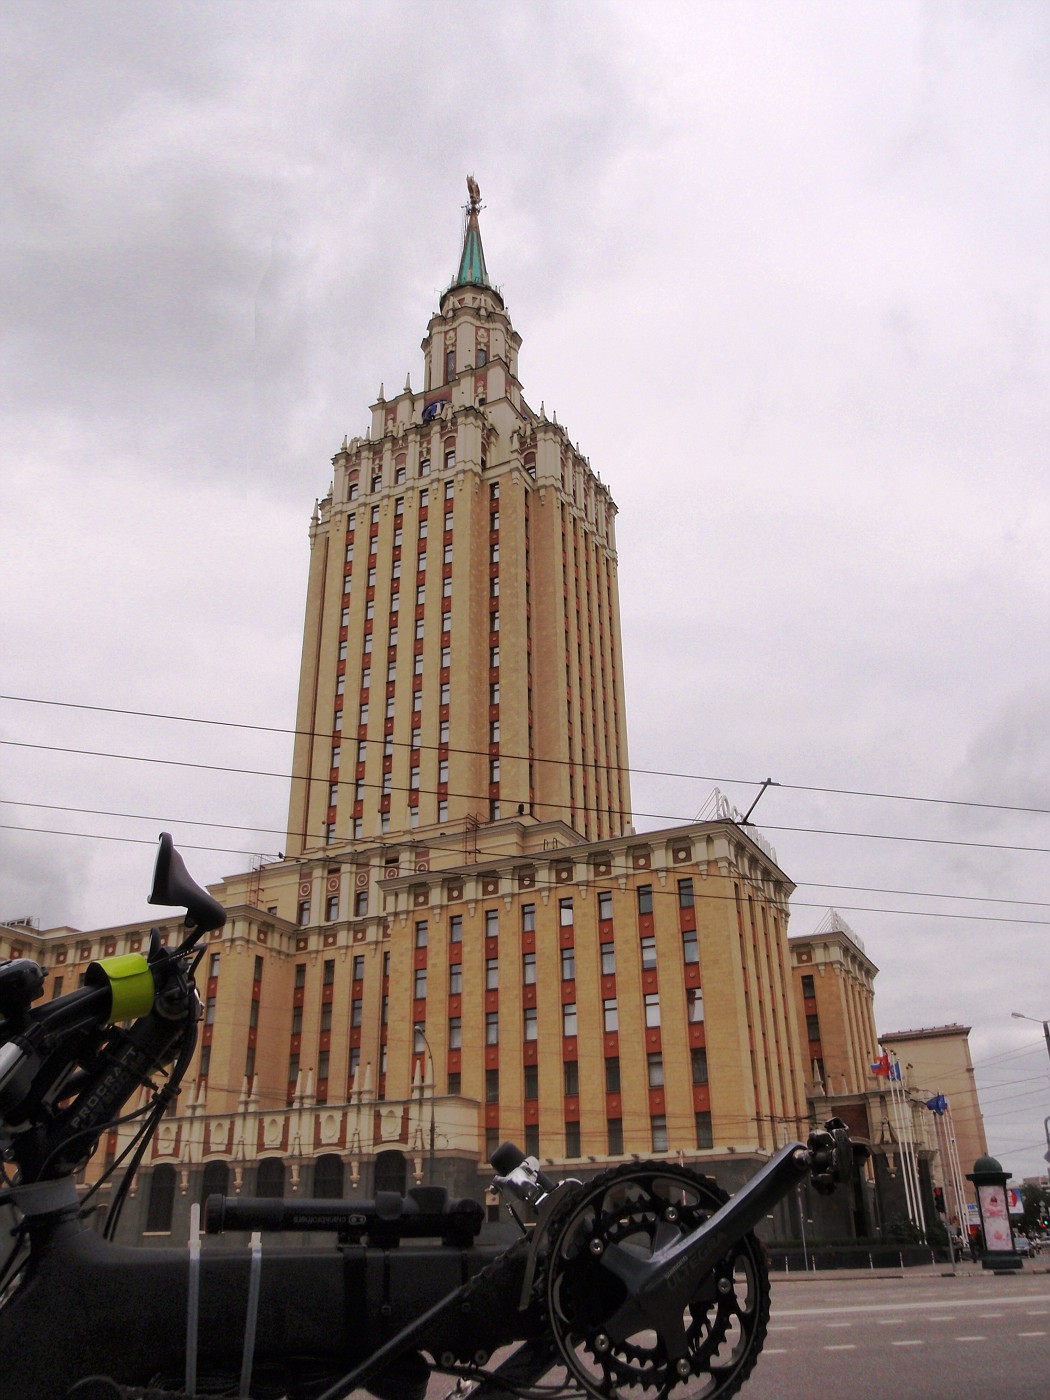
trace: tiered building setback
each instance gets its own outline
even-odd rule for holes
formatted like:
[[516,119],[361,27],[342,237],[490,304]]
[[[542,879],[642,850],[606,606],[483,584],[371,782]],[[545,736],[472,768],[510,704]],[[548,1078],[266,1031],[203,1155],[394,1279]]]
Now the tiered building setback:
[[[643,834],[632,828],[613,498],[561,426],[525,401],[519,376],[519,338],[487,270],[479,228],[480,193],[471,179],[460,265],[424,335],[422,388],[376,399],[367,429],[335,452],[331,490],[314,510],[286,855],[214,887],[229,921],[210,937],[198,977],[206,1014],[177,1114],[163,1120],[122,1231],[183,1239],[190,1205],[212,1191],[319,1196],[366,1195],[430,1180],[481,1199],[491,1176],[486,1159],[499,1140],[514,1139],[551,1169],[581,1178],[632,1156],[694,1161],[733,1190],[784,1142],[805,1136],[814,1107],[850,1110],[856,1131],[874,1137],[867,1070],[875,1050],[871,963],[848,930],[788,944],[788,901],[793,889],[770,848],[734,814]],[[51,970],[50,995],[76,987],[91,959],[144,948],[149,928],[137,925],[95,931],[0,929],[0,954],[36,956]],[[111,1132],[92,1170],[119,1155],[133,1127]]]

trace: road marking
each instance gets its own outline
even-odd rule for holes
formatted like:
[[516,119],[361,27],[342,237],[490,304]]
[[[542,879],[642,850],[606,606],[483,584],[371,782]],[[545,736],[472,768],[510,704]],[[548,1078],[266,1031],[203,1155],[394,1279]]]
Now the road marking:
[[905,1340],[895,1340],[890,1344],[897,1347],[916,1346],[920,1346],[924,1344],[922,1339],[909,1339]]
[[[893,1302],[868,1304],[848,1304],[829,1308],[824,1306],[818,1307],[778,1308],[779,1316],[811,1317],[816,1311],[822,1314],[864,1314],[880,1312],[884,1313],[893,1312],[900,1314],[901,1304],[899,1299]],[[946,1307],[945,1299],[941,1298],[935,1301],[909,1300],[909,1313],[928,1307]],[[950,1304],[953,1308],[988,1307],[987,1299],[956,1299]],[[1024,1295],[1019,1297],[1003,1300],[1003,1305],[1018,1305],[1042,1302],[1040,1295]]]
[[771,1322],[768,1327],[768,1333],[777,1332],[794,1331],[799,1330],[795,1324],[783,1324]]
[[979,1342],[988,1340],[984,1335],[962,1335],[955,1338],[956,1342]]
[[848,1329],[855,1325],[848,1321],[842,1321],[840,1322],[829,1322],[826,1326],[830,1329]]
[[769,1355],[780,1354],[784,1354],[788,1353],[789,1349],[785,1348],[769,1347],[767,1346],[763,1348],[764,1354]]
[[936,1316],[931,1316],[926,1320],[929,1322],[946,1322],[955,1320],[949,1315],[934,1315]]
[[876,1324],[880,1326],[889,1327],[894,1327],[902,1325],[902,1319],[898,1317],[885,1319],[877,1319]]
[[825,1344],[823,1349],[831,1351],[832,1350],[849,1350],[856,1349],[855,1344]]
[[991,1313],[983,1313],[979,1315],[982,1320],[987,1319],[996,1319],[1000,1318],[1004,1315],[999,1312],[993,1312]]
[[1018,1332],[1017,1337],[1043,1337],[1047,1335],[1046,1330],[1036,1330],[1030,1331]]
[[1026,1312],[1026,1316],[1046,1316],[1050,1310],[1050,1309],[1042,1308],[1044,1309],[1033,1309]]

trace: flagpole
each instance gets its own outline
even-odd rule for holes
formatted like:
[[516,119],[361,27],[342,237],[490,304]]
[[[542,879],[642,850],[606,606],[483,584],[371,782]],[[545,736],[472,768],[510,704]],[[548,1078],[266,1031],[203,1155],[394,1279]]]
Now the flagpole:
[[[952,1175],[951,1164],[947,1150],[946,1129],[943,1120],[943,1115],[947,1105],[939,1090],[937,1096],[939,1102],[944,1104],[944,1109],[934,1110],[936,1118],[936,1127],[938,1142],[938,1149],[941,1155],[945,1185]],[[948,1236],[950,1258],[953,1276],[957,1272],[954,1240],[949,1219],[946,1223]],[[947,1194],[944,1200],[947,1204]]]
[[[900,1092],[908,1130],[909,1149],[913,1182],[913,1188],[917,1211],[917,1223],[925,1239],[927,1234],[924,1204],[922,1198],[918,1153],[914,1133],[914,1110],[910,1098],[905,1092],[903,1078],[899,1077]],[[898,1074],[900,1077],[899,1060],[898,1062]]]
[[895,1080],[891,1069],[888,1079],[891,1100],[897,1136],[902,1176],[905,1190],[907,1214],[914,1224],[915,1217],[912,1199],[912,1186],[900,1108],[895,1089]]
[[960,1227],[965,1242],[969,1244],[969,1220],[968,1207],[962,1183],[961,1165],[959,1161],[957,1139],[950,1102],[948,1102],[946,1111],[948,1122],[946,1126],[948,1131],[953,1182],[960,1222]]

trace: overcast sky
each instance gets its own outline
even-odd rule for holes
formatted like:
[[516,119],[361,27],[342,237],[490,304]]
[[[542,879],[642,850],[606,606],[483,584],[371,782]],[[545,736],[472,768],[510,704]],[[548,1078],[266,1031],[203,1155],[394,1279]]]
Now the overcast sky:
[[[1017,1177],[1041,1171],[1050,1069],[1040,1027],[1009,1015],[1050,1016],[1050,598],[1048,456],[1050,161],[1050,11],[1044,3],[518,3],[5,3],[0,237],[3,434],[0,645],[3,693],[75,708],[0,700],[0,915],[87,928],[143,917],[157,829],[172,827],[196,874],[210,881],[282,848],[312,504],[327,491],[342,435],[363,433],[376,391],[421,383],[420,337],[457,263],[467,171],[479,179],[487,263],[521,336],[524,392],[563,422],[616,498],[635,823],[643,829],[697,817],[718,785],[744,811],[764,778],[776,779],[754,814],[797,888],[791,931],[808,934],[834,905],[880,967],[875,1008],[880,1031],[962,1021],[971,1031],[991,1149]],[[75,706],[110,707],[268,727],[271,732],[110,715]]]

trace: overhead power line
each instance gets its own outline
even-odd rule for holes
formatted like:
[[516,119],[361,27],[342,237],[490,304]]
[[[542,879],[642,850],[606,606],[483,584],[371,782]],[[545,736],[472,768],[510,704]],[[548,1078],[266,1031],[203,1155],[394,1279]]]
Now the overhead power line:
[[[180,760],[4,739],[0,745],[33,750],[184,768],[242,776],[255,776],[292,781],[296,774],[185,760]],[[1003,843],[974,842],[941,838],[777,825],[763,824],[762,831],[782,831],[792,833],[949,846],[957,848],[1042,854],[1050,854],[1050,848]],[[680,814],[634,812],[634,816],[681,825],[690,824],[690,819]],[[483,795],[474,793],[448,793],[452,796],[481,800]],[[350,785],[355,779],[339,779],[337,785]],[[599,812],[605,809],[595,807],[589,810]]]
[[[873,906],[858,906],[839,903],[836,907],[840,912],[890,915],[913,918],[947,919],[957,923],[961,920],[1042,927],[1050,927],[1050,920],[1029,919],[1002,915],[986,915],[939,911],[889,908]],[[79,832],[53,828],[29,827],[0,822],[0,830],[7,830],[153,846],[156,838],[142,837],[128,837],[98,833]],[[238,855],[249,858],[260,855],[273,859],[281,859],[276,852],[250,852],[236,849],[199,845],[180,841],[181,849],[207,851]],[[791,899],[792,909],[823,909],[827,906],[820,902]],[[590,880],[589,884],[596,889],[617,889],[619,884],[615,878]],[[702,898],[732,902],[734,896],[705,893]],[[300,857],[288,862],[295,865],[312,863],[317,857]],[[665,891],[668,897],[676,897],[674,891]]]
[[[277,829],[256,825],[209,821],[204,819],[154,814],[126,812],[0,798],[0,804],[39,810],[108,817],[165,824],[248,832],[285,837],[285,828]],[[933,891],[835,884],[802,880],[793,881],[797,889],[822,889],[946,900],[962,903],[1002,905],[1023,908],[1050,909],[1050,902],[1033,901],[1016,898],[983,896]],[[61,835],[61,829],[41,828],[10,828],[54,832]]]
[[[0,694],[0,700],[11,702],[181,723],[289,736],[332,740],[331,731],[317,731],[133,709],[16,695]],[[820,794],[919,803],[1035,815],[1050,815],[1050,810],[1026,805],[976,801],[963,799],[778,781],[776,786],[787,790]],[[716,776],[631,766],[628,771],[631,775],[661,777],[680,780],[751,787],[760,787],[765,779]],[[471,755],[488,756],[488,750],[468,750],[451,748],[449,752]],[[533,759],[539,762],[568,765],[568,759]],[[503,753],[502,757],[512,760],[529,756]],[[597,764],[601,768],[610,768],[605,764]]]

